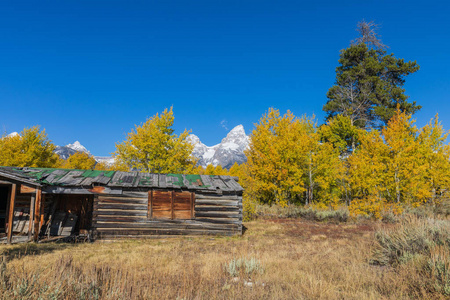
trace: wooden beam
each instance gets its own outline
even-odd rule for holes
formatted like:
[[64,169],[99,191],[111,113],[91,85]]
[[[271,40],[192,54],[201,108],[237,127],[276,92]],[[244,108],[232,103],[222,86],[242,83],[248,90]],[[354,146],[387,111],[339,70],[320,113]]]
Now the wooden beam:
[[8,226],[7,243],[11,245],[13,230],[14,210],[15,206],[16,190],[16,184],[12,184],[10,194],[9,204],[8,219]]
[[122,193],[122,188],[108,187],[85,188],[81,187],[76,187],[54,186],[48,186],[43,189],[44,194],[45,193],[52,194],[81,194],[85,195],[90,194],[96,194],[117,195],[121,195]]
[[35,201],[36,197],[35,196],[31,196],[30,207],[29,223],[28,236],[28,237],[31,242],[33,235],[33,229],[35,205]]
[[171,218],[173,221],[174,217],[174,192],[172,189],[171,194]]
[[152,210],[153,202],[153,191],[151,190],[149,191],[148,192],[148,217],[150,220],[153,216]]
[[45,218],[44,210],[46,197],[47,196],[43,195],[41,197],[41,202],[40,217],[39,232],[40,232],[44,223],[44,216]]
[[25,193],[35,193],[36,189],[35,187],[31,187],[26,185],[21,184],[20,187],[20,193],[24,194]]
[[195,215],[194,214],[194,207],[195,197],[195,193],[193,192],[191,192],[190,197],[190,203],[191,215],[191,219],[193,219]]
[[40,188],[36,190],[35,212],[34,215],[34,241],[36,242],[38,240],[39,234],[40,216],[41,202],[42,195],[42,191]]

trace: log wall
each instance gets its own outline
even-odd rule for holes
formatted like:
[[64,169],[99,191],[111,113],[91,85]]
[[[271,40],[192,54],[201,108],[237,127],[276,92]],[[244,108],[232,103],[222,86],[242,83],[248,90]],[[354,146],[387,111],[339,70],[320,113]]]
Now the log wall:
[[148,237],[156,235],[242,235],[242,196],[235,194],[229,194],[221,195],[196,193],[195,195],[193,219],[166,219],[153,217],[149,211],[149,192],[140,192],[124,191],[122,195],[99,195],[94,198],[93,219],[92,225],[95,238],[100,239],[104,239],[130,237]]

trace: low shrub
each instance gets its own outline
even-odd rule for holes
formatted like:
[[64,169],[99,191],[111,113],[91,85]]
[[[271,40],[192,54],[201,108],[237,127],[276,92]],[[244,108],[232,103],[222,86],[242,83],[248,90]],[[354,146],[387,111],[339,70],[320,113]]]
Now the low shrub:
[[375,265],[388,266],[396,268],[401,268],[411,269],[411,273],[415,273],[420,274],[421,281],[413,282],[410,284],[412,288],[422,289],[425,281],[429,283],[425,286],[432,291],[448,296],[450,296],[450,221],[419,217],[415,215],[410,215],[401,219],[400,223],[395,228],[387,230],[381,230],[375,233],[376,244],[372,254],[371,263]]
[[384,229],[376,232],[375,237],[377,244],[372,262],[381,265],[395,265],[399,263],[404,255],[413,255],[417,254],[430,256],[431,251],[434,247],[442,245],[450,245],[450,222],[443,220],[429,219],[420,219],[414,216],[410,216],[402,219],[399,225],[393,229]]
[[296,205],[288,205],[287,207],[283,207],[275,205],[271,206],[267,205],[258,205],[256,208],[256,213],[258,217],[265,218],[300,218],[309,220],[322,222],[326,221],[339,222],[347,222],[349,219],[349,211],[345,208],[332,209],[328,208],[327,210],[316,208],[312,206],[305,207]]
[[236,277],[240,275],[245,275],[248,277],[254,274],[258,273],[263,274],[264,270],[260,261],[253,257],[248,258],[243,258],[233,259],[224,265],[224,270],[228,275],[232,277]]

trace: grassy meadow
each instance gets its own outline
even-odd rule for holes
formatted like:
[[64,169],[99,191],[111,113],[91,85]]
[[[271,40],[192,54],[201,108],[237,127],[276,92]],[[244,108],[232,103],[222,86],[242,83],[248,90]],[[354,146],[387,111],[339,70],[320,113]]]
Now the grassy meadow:
[[0,246],[0,292],[3,299],[406,299],[417,298],[444,299],[450,291],[450,259],[448,243],[450,239],[449,222],[424,216],[408,215],[394,222],[330,218],[320,221],[309,218],[286,217],[279,211],[272,213],[266,211],[264,216],[245,224],[246,230],[242,237],[176,237],[140,240],[120,240],[115,242],[22,244]]

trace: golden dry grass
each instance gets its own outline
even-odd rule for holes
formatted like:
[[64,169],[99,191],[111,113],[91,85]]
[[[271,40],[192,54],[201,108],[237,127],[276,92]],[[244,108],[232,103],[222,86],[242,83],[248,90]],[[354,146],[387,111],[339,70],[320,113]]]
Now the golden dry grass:
[[[439,297],[424,290],[412,289],[409,283],[415,275],[406,270],[372,266],[369,261],[373,247],[373,233],[378,225],[374,223],[362,224],[329,224],[290,219],[260,220],[246,223],[247,230],[242,237],[182,237],[142,240],[125,240],[107,243],[77,244],[37,244],[0,246],[4,262],[0,267],[1,292],[4,299],[38,299],[71,299],[75,298],[94,299],[402,299]],[[233,279],[224,269],[224,265],[234,258],[258,258],[265,272],[248,275],[242,273]]]

